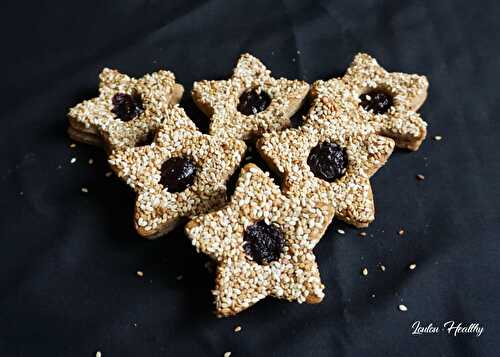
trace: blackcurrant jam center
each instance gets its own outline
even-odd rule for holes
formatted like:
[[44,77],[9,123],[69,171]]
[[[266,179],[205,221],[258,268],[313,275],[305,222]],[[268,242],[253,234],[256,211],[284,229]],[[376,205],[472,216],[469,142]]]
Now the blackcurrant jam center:
[[141,96],[137,91],[133,91],[131,94],[123,93],[119,93],[115,94],[112,98],[112,106],[113,104],[112,112],[120,119],[125,122],[129,121],[133,119],[144,111],[143,102]]
[[267,224],[265,221],[261,220],[247,227],[244,233],[244,251],[252,260],[261,265],[265,265],[270,263],[279,259],[284,249],[284,233],[278,225],[274,224]]
[[240,96],[239,103],[237,107],[238,111],[245,115],[254,115],[265,110],[269,106],[271,102],[271,98],[266,92],[262,90],[258,91],[257,89],[252,89],[245,92]]
[[160,182],[167,190],[169,192],[173,193],[182,192],[193,184],[196,176],[197,168],[195,163],[191,160],[184,157],[172,157],[163,163],[160,170],[161,174]]
[[347,170],[348,162],[348,156],[346,150],[337,144],[332,142],[321,142],[313,148],[311,150],[307,160],[308,165],[315,176],[328,182],[332,182],[344,176]]
[[360,105],[363,109],[367,111],[371,111],[375,114],[384,114],[392,107],[393,103],[393,97],[386,91],[379,89],[375,89],[360,96]]

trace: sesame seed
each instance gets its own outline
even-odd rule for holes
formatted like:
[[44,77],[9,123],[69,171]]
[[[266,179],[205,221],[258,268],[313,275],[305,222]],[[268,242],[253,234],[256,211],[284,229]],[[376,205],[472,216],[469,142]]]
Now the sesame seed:
[[88,161],[88,164],[91,165],[95,162],[94,161],[91,157]]
[[183,275],[179,275],[176,277],[177,278],[175,279],[179,281],[183,279]]
[[383,273],[386,269],[387,268],[383,265],[380,265],[380,269]]
[[398,235],[402,236],[403,235],[405,234],[405,230],[401,229],[398,231]]
[[416,178],[419,180],[424,180],[425,178],[425,176],[421,174],[417,174],[419,175],[416,175]]
[[88,189],[86,187],[82,187],[81,190],[81,192],[86,193],[88,193]]
[[367,233],[365,232],[360,232],[359,235],[361,237],[366,237],[367,235]]
[[231,356],[231,352],[225,352],[224,355],[224,357],[230,357]]
[[111,177],[113,173],[110,171],[109,171],[105,173],[105,177],[109,178],[110,177]]
[[97,351],[95,355],[95,357],[102,357],[102,353],[99,351]]
[[72,164],[76,162],[76,158],[74,156],[72,159],[71,157],[70,163]]
[[438,141],[442,140],[442,136],[436,135],[435,137],[434,135],[434,140]]
[[344,235],[345,233],[345,231],[341,229],[339,229],[336,231],[340,234]]
[[234,329],[234,332],[240,332],[242,329],[242,327],[238,325],[238,327],[237,325]]
[[412,270],[414,270],[416,268],[416,264],[414,263],[413,263],[409,265],[409,269]]
[[404,312],[408,311],[408,309],[406,305],[400,304],[398,307],[400,311]]
[[362,270],[362,274],[363,276],[367,276],[368,274],[368,269],[367,268],[363,268]]
[[136,272],[137,276],[142,277],[144,276],[144,273],[142,271],[138,271]]
[[68,146],[71,148],[75,148],[76,146],[76,144],[74,143],[72,143]]

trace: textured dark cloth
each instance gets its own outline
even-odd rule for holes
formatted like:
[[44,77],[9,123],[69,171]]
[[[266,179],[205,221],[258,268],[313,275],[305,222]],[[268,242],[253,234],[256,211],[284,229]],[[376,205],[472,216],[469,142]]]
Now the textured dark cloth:
[[[213,0],[205,1],[91,1],[4,2],[0,5],[2,42],[1,149],[0,356],[94,356],[98,349],[105,356],[221,356],[228,350],[235,356],[498,356],[500,348],[500,242],[499,80],[500,76],[499,5],[494,1],[231,1]],[[397,151],[372,180],[377,212],[366,238],[358,238],[358,231],[335,220],[316,250],[327,298],[318,306],[267,299],[234,318],[218,319],[211,313],[213,277],[204,266],[207,258],[196,253],[181,228],[161,239],[149,242],[138,237],[132,225],[133,192],[115,177],[105,178],[108,168],[103,151],[82,144],[71,150],[66,132],[68,107],[97,94],[98,74],[105,65],[137,77],[161,68],[171,69],[187,90],[182,103],[204,131],[207,122],[188,97],[193,80],[227,78],[241,53],[248,51],[262,60],[275,75],[312,81],[342,74],[356,53],[365,50],[389,70],[428,75],[430,82],[429,98],[420,113],[429,123],[429,137],[417,153]],[[451,336],[444,332],[419,336],[411,335],[411,325],[417,320],[439,326],[446,321],[481,324],[485,329],[481,336],[469,335]],[[409,308],[405,313],[397,308],[402,302]],[[425,181],[415,180],[416,173],[425,175]],[[433,135],[443,135],[442,142],[432,140]],[[412,261],[418,265],[412,272],[407,267]],[[369,270],[368,277],[361,276],[363,266]],[[241,333],[232,332],[236,325],[242,325]],[[136,275],[137,269],[144,271],[143,279]]]

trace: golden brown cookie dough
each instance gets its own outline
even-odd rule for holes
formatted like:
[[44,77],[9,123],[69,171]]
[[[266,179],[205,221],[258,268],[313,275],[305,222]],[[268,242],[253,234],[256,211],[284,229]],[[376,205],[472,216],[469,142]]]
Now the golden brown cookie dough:
[[[135,210],[135,226],[139,234],[147,238],[154,238],[167,233],[182,219],[204,213],[223,204],[226,199],[226,182],[238,166],[246,149],[245,142],[235,139],[224,139],[202,134],[197,131],[178,128],[165,124],[158,132],[153,143],[148,146],[128,148],[114,152],[109,159],[109,163],[118,176],[125,180],[135,191],[137,195]],[[165,118],[166,122],[185,122],[189,120],[183,109],[176,106],[166,111]],[[177,174],[179,179],[187,180],[192,179],[191,183],[180,189],[174,189],[176,182],[166,180]],[[192,172],[185,171],[183,164],[195,166]],[[178,159],[177,166],[165,166],[167,162],[175,164]],[[164,182],[173,182],[167,185]]]
[[[393,72],[388,72],[378,64],[375,59],[366,54],[361,53],[356,55],[345,76],[339,79],[321,80],[314,83],[311,90],[311,95],[313,99],[313,110],[315,105],[322,105],[324,99],[331,101],[336,107],[338,113],[335,118],[326,118],[330,120],[336,120],[340,117],[344,116],[350,121],[369,123],[377,133],[394,139],[397,147],[413,150],[417,150],[426,136],[427,123],[416,112],[424,102],[427,96],[428,82],[426,76]],[[383,96],[387,101],[386,105],[373,102],[379,96]]]
[[[183,92],[183,87],[175,82],[175,78],[172,72],[161,70],[138,79],[132,78],[115,70],[106,68],[100,73],[99,96],[81,103],[70,109],[68,115],[70,126],[69,133],[72,138],[90,144],[100,144],[97,138],[104,142],[108,151],[134,146],[144,140],[155,131],[164,123],[165,111],[172,105],[179,101]],[[195,128],[193,123],[189,121],[188,126]]]
[[[194,83],[192,93],[193,99],[199,108],[209,117],[210,123],[209,131],[210,135],[236,138],[244,140],[259,137],[265,132],[277,131],[290,126],[290,118],[300,107],[309,90],[309,84],[303,81],[281,78],[277,79],[272,77],[270,71],[256,58],[249,54],[243,54],[239,60],[231,78],[227,80],[205,80]],[[265,110],[250,115],[246,115],[239,111],[240,97],[247,94],[252,90],[256,91],[257,95],[263,92],[262,96],[268,96],[270,100]]]
[[253,305],[267,296],[271,296],[292,301],[318,303],[324,298],[323,287],[313,249],[324,233],[334,214],[333,207],[285,196],[269,176],[252,163],[242,168],[235,192],[228,205],[217,211],[196,217],[186,225],[186,231],[196,249],[213,258],[218,264],[216,276],[216,285],[214,291],[216,311],[218,316],[228,316],[233,315]]
[[[337,217],[342,220],[357,227],[365,227],[374,220],[375,210],[370,182],[370,178],[386,161],[393,151],[394,143],[392,139],[375,134],[369,126],[342,120],[327,121],[316,118],[317,113],[311,112],[312,122],[296,129],[288,129],[282,132],[265,134],[257,143],[257,149],[266,162],[279,174],[284,177],[283,188],[287,195],[329,204],[335,207]],[[325,143],[337,146],[337,151],[344,166],[337,177],[333,176],[334,180],[319,176],[309,164],[309,159],[312,151]],[[336,115],[334,105],[323,105],[321,113],[322,118]]]

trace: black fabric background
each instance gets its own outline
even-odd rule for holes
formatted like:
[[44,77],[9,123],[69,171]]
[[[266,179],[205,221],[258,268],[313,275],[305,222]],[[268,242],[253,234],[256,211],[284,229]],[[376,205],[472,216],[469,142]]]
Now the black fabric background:
[[[0,8],[2,41],[1,132],[0,356],[94,356],[98,349],[105,356],[222,356],[226,350],[238,356],[498,356],[500,344],[499,225],[500,176],[499,141],[500,7],[495,1],[221,1],[85,1],[3,2]],[[397,152],[372,180],[377,209],[376,221],[366,230],[371,237],[358,238],[358,231],[335,220],[316,250],[327,296],[321,305],[301,305],[268,299],[234,318],[216,319],[212,313],[212,276],[204,267],[206,258],[196,253],[180,229],[162,239],[147,241],[139,238],[132,227],[133,194],[123,182],[103,176],[108,169],[103,151],[83,145],[71,150],[66,132],[66,110],[80,101],[97,95],[97,75],[105,65],[137,77],[160,68],[172,69],[188,94],[194,80],[228,77],[240,53],[248,51],[260,58],[276,75],[313,81],[342,74],[356,52],[367,51],[389,70],[425,74],[431,82],[428,100],[420,112],[429,123],[429,137],[417,153]],[[412,336],[410,326],[416,320],[437,325],[449,320],[480,323],[485,329],[481,337],[438,335]],[[183,105],[205,131],[206,121],[185,94]],[[409,308],[405,314],[397,309],[401,301]],[[411,262],[418,263],[415,272],[406,269]],[[403,238],[396,235],[400,227],[408,232]],[[362,267],[370,269],[367,278],[360,275]],[[426,176],[425,182],[414,179],[419,172]],[[376,268],[380,262],[388,268],[384,273]],[[137,278],[135,271],[144,270],[145,278]],[[443,135],[441,143],[430,139],[435,135]],[[335,232],[339,227],[347,231],[343,237]],[[237,324],[244,329],[238,334],[232,331]],[[80,193],[81,186],[88,186],[89,194]]]

